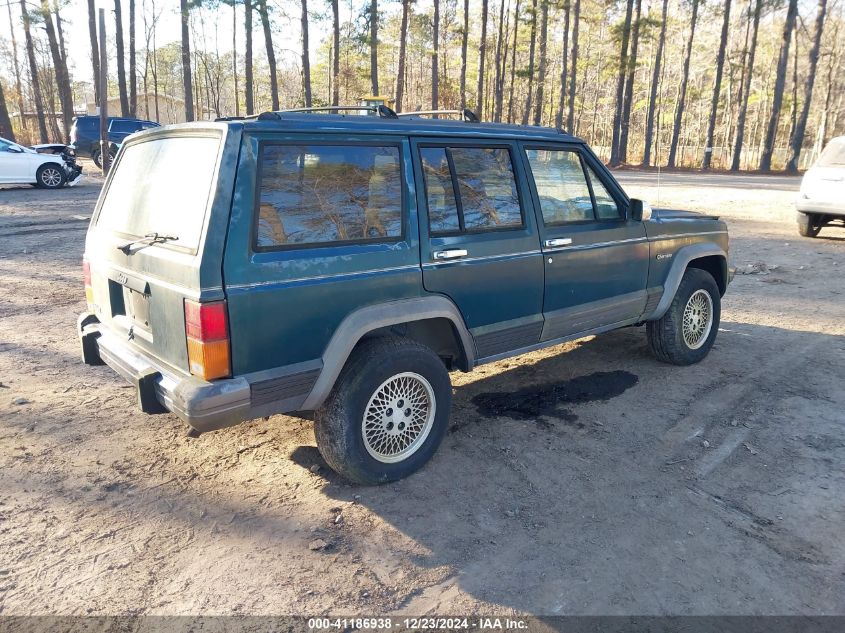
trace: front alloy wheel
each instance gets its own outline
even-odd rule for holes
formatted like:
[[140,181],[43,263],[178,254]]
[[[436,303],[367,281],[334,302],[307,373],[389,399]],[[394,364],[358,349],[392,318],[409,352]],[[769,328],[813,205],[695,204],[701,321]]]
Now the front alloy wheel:
[[653,354],[658,360],[678,365],[689,365],[699,362],[707,355],[717,335],[720,318],[720,292],[715,280],[711,274],[701,269],[688,268],[685,272],[671,304],[663,316],[659,320],[647,322],[648,343]]
[[713,324],[713,299],[706,290],[700,289],[694,292],[687,302],[683,315],[683,333],[684,341],[690,349],[698,349],[706,342]]
[[36,175],[36,183],[39,187],[51,189],[55,189],[64,185],[66,177],[64,171],[58,166],[54,164],[45,164],[38,168]]

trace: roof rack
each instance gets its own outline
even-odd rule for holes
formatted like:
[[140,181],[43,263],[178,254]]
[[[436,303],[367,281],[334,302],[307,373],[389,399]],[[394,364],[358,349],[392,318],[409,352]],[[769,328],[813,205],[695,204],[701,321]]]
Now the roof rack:
[[476,113],[467,108],[456,110],[422,110],[411,112],[406,112],[397,114],[398,117],[428,116],[447,115],[459,115],[463,121],[470,122],[479,122],[480,120]]
[[375,113],[382,118],[397,118],[397,114],[390,108],[384,105],[377,105],[365,106],[328,106],[314,107],[292,108],[281,110],[264,112],[257,116],[258,120],[278,119],[280,114],[292,113],[331,112],[362,111],[367,111]]

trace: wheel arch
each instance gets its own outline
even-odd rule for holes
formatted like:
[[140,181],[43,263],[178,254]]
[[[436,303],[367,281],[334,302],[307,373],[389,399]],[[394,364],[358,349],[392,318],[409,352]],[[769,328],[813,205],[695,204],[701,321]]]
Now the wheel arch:
[[669,308],[679,287],[684,274],[689,267],[704,270],[713,276],[719,289],[720,295],[725,295],[728,279],[727,254],[718,244],[710,243],[698,243],[682,247],[674,256],[672,265],[664,283],[664,290],[660,300],[653,313],[647,316],[646,320],[655,320],[661,318]]
[[441,355],[445,352],[455,353],[454,364],[465,371],[471,369],[475,362],[475,348],[473,340],[458,309],[452,301],[440,295],[432,295],[363,307],[349,314],[336,329],[322,356],[323,369],[300,409],[307,411],[319,407],[329,394],[342,370],[356,346],[364,339],[394,334],[407,337],[425,344]]

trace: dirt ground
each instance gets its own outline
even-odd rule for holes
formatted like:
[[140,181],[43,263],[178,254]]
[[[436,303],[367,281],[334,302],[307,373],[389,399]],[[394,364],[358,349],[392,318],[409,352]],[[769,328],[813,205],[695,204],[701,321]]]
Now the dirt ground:
[[[192,439],[173,415],[146,416],[136,411],[133,391],[107,367],[89,368],[80,362],[74,319],[85,308],[80,265],[85,230],[101,181],[90,176],[78,188],[52,192],[20,187],[0,190],[0,614],[18,614],[575,614],[844,614],[845,595],[845,229],[825,229],[815,241],[797,236],[791,209],[794,194],[759,177],[754,187],[712,177],[700,188],[694,177],[660,187],[660,203],[719,213],[729,221],[733,263],[743,271],[729,289],[717,344],[704,362],[684,369],[661,364],[649,357],[643,328],[631,328],[454,375],[453,426],[433,462],[408,480],[382,487],[349,486],[323,465],[308,421],[280,416]],[[650,177],[620,174],[632,194],[655,200],[657,193]],[[318,551],[308,548],[318,538],[327,544]]]

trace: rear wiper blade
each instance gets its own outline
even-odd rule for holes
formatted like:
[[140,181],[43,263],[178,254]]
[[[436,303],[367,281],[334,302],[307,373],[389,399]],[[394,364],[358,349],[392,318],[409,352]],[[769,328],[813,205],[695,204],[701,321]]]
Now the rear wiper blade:
[[133,245],[141,244],[148,245],[170,241],[178,241],[178,236],[162,235],[156,232],[146,234],[143,238],[142,238],[128,242],[116,248],[124,253],[124,254],[129,255],[132,253],[131,249]]

